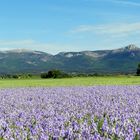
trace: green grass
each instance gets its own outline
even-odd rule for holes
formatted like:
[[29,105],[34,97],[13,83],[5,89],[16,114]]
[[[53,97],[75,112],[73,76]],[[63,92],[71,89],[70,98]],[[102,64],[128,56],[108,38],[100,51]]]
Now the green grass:
[[30,87],[39,86],[37,87],[44,86],[50,86],[48,87],[57,86],[84,86],[101,85],[140,85],[140,77],[132,76],[130,77],[122,76],[120,77],[88,77],[74,78],[56,79],[16,79],[18,80],[10,79],[0,80],[0,88],[13,87]]

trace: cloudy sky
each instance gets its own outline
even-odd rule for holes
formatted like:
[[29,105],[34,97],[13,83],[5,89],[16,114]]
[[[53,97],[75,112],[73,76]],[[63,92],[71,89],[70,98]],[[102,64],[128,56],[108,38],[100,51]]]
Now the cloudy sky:
[[90,50],[111,49],[123,47],[129,44],[135,44],[140,47],[140,0],[0,0],[0,50],[3,50],[20,48],[36,50],[44,51],[50,53],[55,54],[62,51],[75,51]]

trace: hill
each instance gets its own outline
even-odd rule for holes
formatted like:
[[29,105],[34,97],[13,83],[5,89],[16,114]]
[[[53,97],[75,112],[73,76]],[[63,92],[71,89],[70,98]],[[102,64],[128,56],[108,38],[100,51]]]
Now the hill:
[[21,49],[5,51],[1,51],[0,54],[0,74],[23,73],[38,73],[47,71],[51,69],[58,69],[62,70],[66,72],[94,73],[98,72],[99,73],[132,73],[136,71],[137,65],[140,61],[140,48],[134,45],[129,45],[127,46],[122,48],[111,50],[101,50],[93,51],[71,52],[61,52],[56,55],[52,55],[44,52],[38,51],[34,51]]

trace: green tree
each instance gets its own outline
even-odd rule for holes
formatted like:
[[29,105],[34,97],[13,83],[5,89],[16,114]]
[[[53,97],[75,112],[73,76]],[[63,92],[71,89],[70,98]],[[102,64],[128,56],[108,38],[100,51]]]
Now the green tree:
[[15,75],[12,76],[12,78],[17,79],[19,78],[19,76],[15,74]]
[[59,70],[51,70],[49,71],[48,72],[48,78],[61,78],[62,76],[62,72]]
[[138,65],[136,74],[139,76],[140,76],[140,62]]
[[41,78],[48,78],[48,73],[41,73],[40,77],[41,75]]
[[59,70],[51,70],[49,71],[47,72],[49,73],[42,73],[41,76],[40,74],[41,78],[67,78],[72,76]]

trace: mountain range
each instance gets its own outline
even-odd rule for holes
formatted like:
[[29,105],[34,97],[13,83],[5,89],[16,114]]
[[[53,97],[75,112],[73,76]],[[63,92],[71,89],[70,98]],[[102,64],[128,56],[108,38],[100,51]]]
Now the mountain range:
[[49,54],[45,52],[28,50],[23,49],[19,49],[4,51],[0,51],[0,74],[5,74],[24,73],[37,73],[46,72],[49,70],[54,69],[58,69],[63,71],[73,73],[71,72],[82,73],[133,73],[136,71],[138,63],[140,63],[140,48],[132,44],[125,47],[117,49],[111,50],[102,50],[92,51],[70,52],[61,52],[55,55]]

